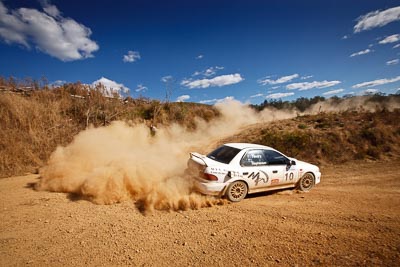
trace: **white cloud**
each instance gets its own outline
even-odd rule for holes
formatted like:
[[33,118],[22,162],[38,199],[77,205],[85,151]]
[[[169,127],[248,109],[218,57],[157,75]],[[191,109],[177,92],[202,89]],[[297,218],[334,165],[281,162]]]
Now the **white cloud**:
[[395,65],[399,63],[399,59],[395,59],[393,60],[388,61],[387,60],[386,65]]
[[360,92],[361,95],[372,95],[377,93],[380,91],[377,89],[367,89],[365,90]]
[[0,0],[0,36],[6,43],[11,44],[15,43],[24,46],[29,49],[33,46],[42,52],[64,61],[70,61],[92,57],[94,52],[99,49],[97,43],[89,38],[92,33],[90,29],[70,18],[66,18],[61,15],[56,6],[45,4],[43,12],[30,8],[21,8],[9,11]]
[[216,66],[214,67],[210,67],[203,71],[197,71],[193,74],[191,75],[193,76],[197,76],[202,75],[206,77],[214,76],[219,70],[223,70],[224,68],[225,67]]
[[122,84],[116,82],[108,79],[104,77],[101,77],[100,79],[93,82],[92,85],[94,86],[103,85],[106,91],[103,93],[108,96],[112,96],[114,92],[120,95],[121,95],[121,92],[127,93],[130,89]]
[[262,85],[268,85],[266,84],[272,85],[284,83],[290,82],[292,80],[299,77],[299,75],[298,74],[294,74],[292,75],[284,76],[279,78],[276,80],[271,80],[269,76],[258,80],[257,82]]
[[148,88],[142,84],[138,84],[136,89],[134,90],[137,92],[147,91]]
[[202,104],[207,104],[214,103],[218,101],[218,99],[212,99],[210,100],[202,100],[198,102]]
[[272,91],[273,90],[280,88],[280,86],[275,86],[271,87]]
[[396,45],[392,47],[394,48],[399,48],[400,46],[400,44],[396,44]]
[[286,86],[287,89],[291,90],[298,89],[301,91],[307,90],[315,88],[325,88],[334,86],[341,83],[340,81],[327,81],[326,80],[322,81],[305,82],[299,83],[293,83]]
[[358,56],[366,54],[373,52],[373,50],[367,49],[357,52],[354,53],[349,56],[351,57]]
[[350,38],[346,35],[345,35],[341,38],[344,40]]
[[382,11],[378,10],[370,12],[365,15],[361,16],[357,19],[357,23],[354,27],[354,32],[357,33],[362,31],[384,26],[389,23],[400,20],[400,6],[396,7],[395,7],[388,9]]
[[168,75],[163,77],[162,76],[161,81],[166,83],[169,82],[173,81],[173,77],[170,75]]
[[360,83],[352,86],[352,88],[373,87],[371,86],[383,85],[388,83],[392,83],[395,82],[400,81],[400,76],[397,76],[397,77],[390,79],[379,79],[377,80]]
[[201,59],[205,56],[201,54],[197,56],[196,59]]
[[290,92],[288,93],[277,93],[271,94],[266,96],[266,98],[273,99],[277,99],[286,97],[294,95],[296,93]]
[[68,82],[64,81],[66,80],[57,80],[49,84],[51,87],[58,87],[63,85]]
[[344,91],[344,89],[335,89],[337,90],[326,91],[328,92],[323,93],[323,95],[333,95],[338,94]]
[[52,17],[60,17],[60,13],[57,7],[53,5],[51,5],[46,2],[45,4],[44,2],[44,6],[43,9],[46,13]]
[[189,79],[181,81],[181,85],[182,85],[191,89],[198,88],[205,88],[218,86],[219,87],[238,83],[244,80],[244,78],[242,78],[240,74],[236,73],[237,74],[232,74],[217,76],[211,79],[203,79],[193,80]]
[[221,103],[226,101],[230,101],[234,100],[234,97],[232,96],[228,96],[226,97],[221,99],[217,99],[205,100],[199,101],[199,103],[206,104],[217,103]]
[[301,77],[301,81],[302,80],[308,79],[313,77],[313,75],[307,75],[309,76],[305,76]]
[[400,34],[396,34],[388,36],[387,37],[380,41],[379,40],[379,44],[383,44],[394,43],[400,41]]
[[250,98],[264,97],[262,96],[265,96],[261,93],[258,94],[250,96]]
[[188,95],[181,95],[183,96],[179,96],[176,100],[176,102],[183,102],[190,99],[190,96]]
[[124,55],[123,58],[123,62],[134,62],[141,58],[140,54],[138,53],[140,52],[134,51],[128,51],[127,55]]

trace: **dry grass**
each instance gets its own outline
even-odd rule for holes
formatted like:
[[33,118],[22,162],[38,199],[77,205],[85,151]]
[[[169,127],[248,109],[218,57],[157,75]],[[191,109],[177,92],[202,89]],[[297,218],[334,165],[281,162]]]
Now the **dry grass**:
[[[178,123],[190,130],[196,129],[196,116],[209,122],[221,114],[213,106],[191,103],[164,103],[156,100],[127,98],[123,100],[117,97],[111,98],[104,96],[104,88],[100,86],[93,88],[78,83],[65,85],[55,89],[50,89],[45,85],[31,81],[17,82],[12,79],[6,80],[0,76],[0,177],[15,175],[31,172],[44,165],[57,146],[69,144],[75,135],[89,126],[97,127],[106,125],[115,120],[129,121],[131,123],[144,123],[148,125],[167,125]],[[264,124],[258,124],[233,137],[220,141],[250,142],[268,145],[276,148],[289,155],[315,163],[336,163],[356,159],[380,159],[400,156],[400,125],[398,121],[400,109],[379,109],[379,112],[353,111],[330,113],[322,113],[312,116],[300,116],[295,119]],[[17,93],[17,89],[27,87],[34,89]]]
[[0,175],[3,176],[22,173],[26,171],[32,171],[35,167],[43,164],[58,144],[65,144],[71,141],[73,136],[83,128],[79,124],[72,120],[59,114],[61,108],[59,102],[51,101],[44,103],[33,98],[28,99],[22,96],[7,94],[2,94],[0,100],[0,121],[1,125],[0,134],[0,147],[2,152],[0,156]]
[[65,145],[71,142],[74,136],[82,130],[91,126],[96,127],[106,125],[115,120],[123,120],[133,123],[144,123],[149,126],[161,124],[166,125],[176,122],[190,129],[195,128],[194,117],[200,117],[206,120],[210,120],[219,115],[218,111],[211,106],[189,103],[164,103],[154,100],[130,98],[126,99],[105,97],[103,87],[92,88],[78,83],[74,84],[68,84],[56,89],[28,85],[37,89],[16,93],[15,89],[22,86],[12,81],[6,81],[0,78],[0,87],[10,89],[10,91],[0,91],[0,177],[21,174],[34,171],[38,167],[43,166],[51,154],[58,145]]
[[222,141],[223,142],[244,142],[257,143],[273,147],[288,155],[317,164],[326,163],[342,163],[351,160],[368,160],[388,159],[395,158],[400,156],[400,126],[398,119],[400,116],[400,109],[396,109],[390,112],[386,110],[382,110],[379,112],[363,112],[351,111],[336,113],[321,113],[316,115],[300,116],[294,119],[265,124],[260,124],[250,127],[241,133],[237,135]]

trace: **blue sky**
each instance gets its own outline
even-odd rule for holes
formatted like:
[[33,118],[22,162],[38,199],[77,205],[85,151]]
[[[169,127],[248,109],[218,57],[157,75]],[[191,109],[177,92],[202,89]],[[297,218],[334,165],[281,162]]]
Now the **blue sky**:
[[169,101],[185,101],[211,104],[227,98],[233,98],[244,103],[260,103],[267,99],[293,100],[300,97],[358,95],[370,92],[396,93],[400,88],[400,1],[373,0],[331,1],[260,1],[256,0],[238,1],[192,1],[188,0],[162,1],[73,1],[0,0],[0,75],[4,77],[30,78],[39,79],[45,76],[51,84],[79,81],[86,84],[94,84],[100,82],[109,87],[134,97],[142,96],[163,101],[168,91]]

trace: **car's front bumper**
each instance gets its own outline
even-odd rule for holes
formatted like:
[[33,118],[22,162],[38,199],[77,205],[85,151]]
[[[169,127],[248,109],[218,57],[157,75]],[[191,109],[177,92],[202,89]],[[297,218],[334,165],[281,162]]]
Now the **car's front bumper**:
[[315,178],[315,184],[319,184],[321,179],[321,172],[314,172]]

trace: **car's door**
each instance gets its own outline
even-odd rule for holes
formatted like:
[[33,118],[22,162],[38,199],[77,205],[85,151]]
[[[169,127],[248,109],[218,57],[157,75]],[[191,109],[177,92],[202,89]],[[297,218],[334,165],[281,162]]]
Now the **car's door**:
[[241,163],[243,177],[245,177],[249,185],[250,189],[257,189],[265,187],[284,185],[284,184],[293,183],[295,173],[289,164],[289,159],[277,152],[272,150],[258,149],[249,150],[242,158]]
[[296,170],[296,166],[291,164],[290,160],[279,152],[272,150],[264,150],[264,155],[267,162],[266,168],[268,168],[271,174],[270,179],[270,185],[275,186],[294,183],[297,177],[295,177],[297,174]]

